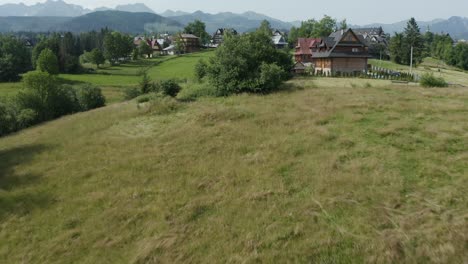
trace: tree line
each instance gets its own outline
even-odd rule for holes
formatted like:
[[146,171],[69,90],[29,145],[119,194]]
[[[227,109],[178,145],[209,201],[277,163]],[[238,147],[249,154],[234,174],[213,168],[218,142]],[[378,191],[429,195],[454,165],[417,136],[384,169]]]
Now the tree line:
[[449,65],[455,66],[468,71],[468,44],[464,43],[455,43],[452,37],[448,34],[438,34],[428,31],[423,34],[415,19],[411,18],[408,22],[405,30],[401,33],[396,33],[390,40],[389,50],[391,55],[391,60],[398,64],[409,65],[411,64],[411,46],[413,49],[413,64],[420,64],[425,57],[431,57],[439,59],[445,62]]

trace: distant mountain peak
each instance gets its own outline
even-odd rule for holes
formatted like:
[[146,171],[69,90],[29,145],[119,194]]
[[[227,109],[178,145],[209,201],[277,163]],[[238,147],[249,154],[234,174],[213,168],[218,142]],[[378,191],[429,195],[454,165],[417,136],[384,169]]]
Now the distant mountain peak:
[[133,12],[140,12],[155,13],[153,10],[143,3],[134,3],[136,4],[131,4],[117,5],[115,9],[116,10],[120,11]]

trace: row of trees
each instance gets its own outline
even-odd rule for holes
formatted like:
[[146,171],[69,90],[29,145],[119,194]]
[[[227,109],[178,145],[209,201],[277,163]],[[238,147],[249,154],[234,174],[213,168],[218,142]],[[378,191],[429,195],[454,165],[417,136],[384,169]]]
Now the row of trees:
[[288,37],[288,41],[292,47],[296,44],[298,38],[314,38],[327,37],[332,33],[338,30],[342,29],[346,29],[348,26],[346,20],[343,20],[339,22],[335,19],[329,16],[325,15],[322,19],[318,20],[313,19],[302,22],[300,27],[296,28],[297,27],[292,27]]
[[422,35],[418,25],[415,19],[411,18],[408,23],[403,33],[396,33],[391,39],[389,49],[392,60],[397,63],[406,65],[410,65],[411,61],[411,47],[413,47],[413,63],[417,64],[422,62],[423,58],[430,56],[445,61],[447,64],[455,66],[468,71],[468,44],[462,43],[454,44],[454,40],[447,34],[435,34],[429,31]]
[[33,71],[23,75],[23,82],[24,88],[15,96],[8,101],[0,100],[0,136],[46,121],[65,115],[97,108],[105,105],[105,99],[101,92],[100,88],[90,85],[73,86],[62,84],[55,76],[43,71]]
[[133,39],[127,35],[103,29],[101,32],[92,32],[75,35],[71,33],[60,34],[56,33],[48,35],[41,35],[31,38],[31,42],[38,41],[32,50],[26,45],[26,41],[16,36],[10,35],[0,35],[0,81],[15,81],[19,79],[19,75],[38,67],[50,67],[45,65],[38,65],[39,58],[43,51],[47,49],[49,57],[51,52],[57,59],[57,69],[54,63],[51,67],[54,68],[46,71],[54,74],[59,73],[80,73],[83,69],[80,62],[80,56],[84,54],[83,59],[84,62],[90,62],[99,65],[104,63],[106,59],[112,64],[117,63],[120,58],[128,58],[134,49],[133,44]]

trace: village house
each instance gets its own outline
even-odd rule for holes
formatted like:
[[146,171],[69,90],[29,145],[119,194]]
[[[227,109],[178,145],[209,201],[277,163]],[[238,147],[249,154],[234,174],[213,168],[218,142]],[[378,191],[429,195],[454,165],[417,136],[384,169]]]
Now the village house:
[[288,45],[288,43],[285,38],[283,33],[278,30],[274,30],[273,33],[272,40],[276,48],[281,49],[286,48]]
[[213,47],[217,47],[224,42],[224,35],[229,32],[230,33],[233,35],[237,35],[238,33],[235,29],[229,28],[231,29],[225,28],[220,28],[213,34],[211,46]]
[[352,30],[358,35],[362,35],[366,44],[369,48],[369,53],[372,57],[377,58],[381,58],[388,59],[389,57],[388,48],[389,42],[385,33],[381,27],[377,27],[375,28],[358,28]]
[[304,64],[311,63],[312,63],[312,47],[316,42],[320,42],[322,40],[318,38],[299,38],[296,45],[295,50],[294,56],[296,62],[300,62]]
[[160,55],[161,53],[162,55],[163,50],[162,46],[161,46],[156,38],[147,38],[142,36],[139,36],[135,37],[133,42],[135,47],[138,48],[144,40],[152,49],[153,51],[153,56],[156,54]]
[[323,38],[319,41],[314,42],[311,49],[312,55],[312,63],[315,69],[315,73],[321,73],[329,75],[339,72],[343,73],[366,72],[367,70],[369,55],[367,46],[362,36],[355,34],[351,28],[347,30],[342,30],[332,33],[329,37]]
[[181,53],[191,53],[200,51],[201,47],[200,46],[200,39],[196,36],[192,34],[180,34],[180,39],[183,43],[183,51],[182,49]]

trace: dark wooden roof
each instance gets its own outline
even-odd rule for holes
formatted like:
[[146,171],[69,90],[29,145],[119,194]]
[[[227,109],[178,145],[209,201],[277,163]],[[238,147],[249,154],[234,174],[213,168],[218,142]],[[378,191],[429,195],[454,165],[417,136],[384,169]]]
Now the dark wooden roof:
[[315,44],[315,48],[326,48],[326,51],[313,51],[312,54],[313,58],[337,58],[348,57],[355,58],[370,57],[367,51],[357,52],[347,52],[337,51],[336,48],[337,46],[344,47],[355,47],[366,48],[367,46],[365,41],[361,35],[356,35],[352,29],[342,30],[334,32],[328,37],[323,39],[320,43]]

